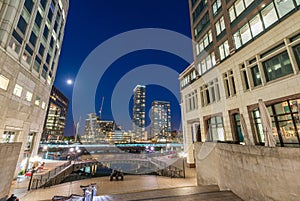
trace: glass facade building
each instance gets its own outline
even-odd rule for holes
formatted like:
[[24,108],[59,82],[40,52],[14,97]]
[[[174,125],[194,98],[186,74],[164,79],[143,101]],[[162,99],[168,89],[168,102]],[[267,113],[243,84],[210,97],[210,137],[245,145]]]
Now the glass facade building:
[[171,115],[170,102],[162,101],[154,101],[152,102],[151,115],[151,134],[150,139],[155,138],[159,139],[158,140],[162,139],[166,139],[171,137]]
[[135,139],[138,140],[145,140],[145,112],[146,106],[145,108],[146,101],[145,96],[146,98],[146,86],[142,85],[138,85],[134,88],[133,93],[134,91],[133,100],[133,104],[132,123],[132,131]]
[[69,101],[62,92],[61,92],[54,86],[53,85],[51,92],[46,116],[45,120],[43,133],[41,141],[59,141],[63,140],[64,136],[64,131],[66,124],[66,120],[68,109]]

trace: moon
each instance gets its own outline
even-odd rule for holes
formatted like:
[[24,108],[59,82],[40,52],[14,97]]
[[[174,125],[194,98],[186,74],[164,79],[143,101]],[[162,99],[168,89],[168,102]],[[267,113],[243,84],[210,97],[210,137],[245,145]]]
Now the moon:
[[68,85],[72,85],[73,84],[73,80],[69,79],[66,81]]

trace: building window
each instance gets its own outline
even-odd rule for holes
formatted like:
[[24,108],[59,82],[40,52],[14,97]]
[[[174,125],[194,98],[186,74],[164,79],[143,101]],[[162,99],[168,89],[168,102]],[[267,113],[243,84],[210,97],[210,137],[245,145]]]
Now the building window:
[[208,70],[216,65],[215,56],[214,52],[213,52],[210,54],[205,58],[203,58],[203,60],[199,62],[198,66],[197,64],[197,69],[199,73],[199,75],[202,75],[203,74]]
[[241,39],[243,44],[247,43],[252,38],[250,30],[248,23],[244,25],[240,30]]
[[237,0],[234,5],[235,6],[236,16],[238,16],[245,10],[245,6],[243,0]]
[[287,51],[284,52],[264,62],[263,63],[263,67],[266,79],[267,82],[284,76],[289,74],[293,73],[292,65],[291,64]]
[[40,100],[41,100],[39,96],[36,96],[35,103],[35,105],[39,106],[40,104]]
[[186,108],[187,112],[192,111],[198,109],[198,101],[197,90],[196,90],[191,93],[187,95],[186,94],[185,100],[186,98],[185,102],[186,100]]
[[224,59],[229,56],[229,47],[227,39],[224,43],[219,46],[220,61],[221,60],[225,60]]
[[[267,107],[269,111],[272,121],[272,129],[273,135],[277,143],[280,143],[281,146],[299,146],[299,136],[300,126],[299,113],[300,99],[292,99],[294,100],[289,100],[281,102],[276,103]],[[265,142],[264,137],[263,130],[261,125],[260,114],[258,109],[253,111],[254,122],[256,127],[256,131],[258,136],[259,142]]]
[[208,137],[207,141],[224,141],[225,139],[225,137],[223,125],[223,121],[222,117],[218,116],[214,116],[216,117],[211,117],[211,118],[207,120],[208,133]]
[[215,26],[217,35],[218,35],[223,31],[225,30],[225,26],[224,17],[223,16],[216,22]]
[[25,35],[27,26],[27,22],[25,20],[22,15],[21,15],[18,22],[17,26],[20,31]]
[[0,88],[4,90],[7,90],[9,82],[9,79],[2,75],[0,75]]
[[221,0],[216,0],[214,4],[213,2],[212,8],[214,16],[215,15],[217,14],[222,5],[221,2]]
[[29,40],[33,47],[34,46],[36,45],[37,37],[33,31],[30,36]]
[[200,95],[201,103],[202,107],[206,106],[210,104],[220,100],[220,93],[219,88],[218,79],[215,79],[208,83],[200,87]]
[[182,88],[186,86],[192,82],[193,80],[197,79],[197,77],[196,70],[193,70],[190,72],[185,76],[183,78],[181,81],[181,86]]
[[196,54],[199,55],[212,41],[212,33],[210,29],[199,41],[199,42],[196,46]]
[[261,77],[258,66],[256,64],[255,66],[250,68],[251,73],[252,77],[253,85],[254,87],[258,86],[262,84]]
[[225,89],[226,93],[226,97],[228,98],[233,96],[236,95],[236,89],[233,73],[233,71],[231,70],[223,74],[224,84]]
[[274,5],[272,2],[271,4],[267,6],[267,7],[263,9],[261,13],[263,20],[265,28],[267,28],[277,21],[278,19],[275,8],[274,9]]
[[294,47],[293,48],[293,49],[295,56],[299,71],[300,69],[300,44]]
[[25,0],[25,1],[24,5],[28,12],[31,13],[33,8],[34,2],[31,0]]
[[195,22],[204,10],[206,6],[206,4],[207,2],[202,0],[198,5],[196,9],[195,10],[192,15],[193,19],[193,22]]
[[242,64],[241,67],[241,75],[242,79],[243,87],[245,91],[250,89],[248,78],[247,71],[247,69],[246,69],[244,64]]
[[280,18],[284,16],[294,9],[295,7],[293,0],[275,0],[274,2],[277,9],[278,14]]
[[19,86],[21,85],[16,84],[14,89],[13,94],[19,97],[21,97],[21,92],[22,94],[23,87]]
[[36,54],[36,56],[33,68],[35,71],[39,73],[41,64],[41,60]]
[[30,92],[28,91],[27,90],[25,99],[30,102],[32,99],[33,94]]
[[200,36],[202,32],[206,30],[205,29],[209,24],[209,16],[208,12],[207,12],[196,26],[194,29],[194,33],[195,39],[198,38],[199,34]]
[[46,104],[43,100],[42,105],[42,109],[45,109],[46,105]]
[[17,134],[13,131],[4,131],[3,135],[2,136],[2,142],[6,143],[10,143],[15,141],[16,135]]
[[256,36],[263,31],[263,27],[262,22],[259,15],[256,15],[254,18],[249,21],[249,22],[251,29],[252,36],[254,37]]

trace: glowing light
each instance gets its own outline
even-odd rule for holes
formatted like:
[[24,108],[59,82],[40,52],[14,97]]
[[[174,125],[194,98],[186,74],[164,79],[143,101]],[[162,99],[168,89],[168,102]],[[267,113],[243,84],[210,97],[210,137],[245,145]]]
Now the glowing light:
[[72,85],[73,84],[73,80],[69,79],[66,81],[68,85]]

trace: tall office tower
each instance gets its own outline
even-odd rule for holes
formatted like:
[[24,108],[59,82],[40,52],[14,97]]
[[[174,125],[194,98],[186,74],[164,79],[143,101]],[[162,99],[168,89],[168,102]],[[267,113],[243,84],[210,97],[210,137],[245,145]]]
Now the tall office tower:
[[151,132],[150,139],[156,138],[159,140],[166,139],[170,137],[171,133],[171,117],[170,102],[160,101],[153,101],[151,111],[152,111],[151,118]]
[[90,113],[92,114],[88,114],[88,118],[86,119],[85,126],[84,134],[81,138],[81,142],[84,143],[91,144],[102,143],[106,141],[106,137],[102,131],[100,127],[100,120],[98,116],[94,113]]
[[133,106],[132,131],[134,133],[135,139],[140,140],[145,140],[145,99],[146,87],[143,85],[138,85],[134,88],[133,92],[134,92],[133,102]]
[[190,153],[186,161],[190,164],[194,164],[193,149],[193,141],[231,141],[242,142],[244,137],[241,129],[240,118],[242,113],[252,142],[258,145],[265,142],[258,107],[258,98],[264,100],[271,114],[273,123],[273,134],[279,146],[300,146],[300,124],[299,120],[300,90],[299,86],[300,72],[300,13],[299,8],[300,0],[261,0],[257,1],[251,0],[214,0],[210,1],[204,0],[189,0],[192,37],[195,42],[194,49],[194,63],[182,72],[179,77],[181,84],[181,95],[182,125],[185,138],[185,149]]
[[65,97],[63,93],[58,90],[55,86],[53,86],[51,92],[48,105],[44,126],[42,137],[42,141],[54,141],[63,140],[64,135],[64,131],[66,123],[66,119],[68,108],[69,100]]
[[[21,151],[19,154],[16,172],[19,172],[22,160],[36,155],[38,150],[40,138],[41,138],[50,92],[53,84],[64,34],[64,31],[69,4],[69,0],[6,0],[0,2],[0,105],[0,140],[4,143],[22,142]],[[16,167],[7,167],[7,170],[14,170]]]

